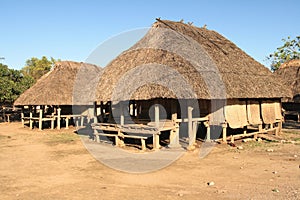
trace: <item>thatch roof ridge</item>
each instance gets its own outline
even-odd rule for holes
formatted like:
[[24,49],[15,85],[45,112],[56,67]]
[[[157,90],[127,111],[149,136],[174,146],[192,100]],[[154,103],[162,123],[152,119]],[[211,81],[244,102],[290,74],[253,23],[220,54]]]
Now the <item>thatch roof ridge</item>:
[[[13,104],[17,106],[26,105],[74,105],[74,92],[76,81],[89,78],[90,77],[84,77],[86,73],[91,74],[94,76],[99,75],[102,71],[102,69],[96,65],[82,62],[66,61],[61,61],[55,63],[54,67],[46,74],[41,77],[36,83],[22,94],[20,96]],[[80,86],[82,90],[86,90],[85,86]],[[78,76],[79,73],[83,78]],[[87,100],[86,98],[82,97],[82,99]]]
[[294,60],[290,60],[286,62],[284,62],[284,63],[280,65],[279,69],[282,69],[288,67],[299,67],[300,65],[300,59],[292,59]]
[[[153,76],[158,77],[166,82],[183,77],[188,83],[199,99],[209,99],[221,96],[211,94],[221,89],[217,86],[225,86],[226,98],[279,98],[286,95],[282,92],[283,87],[279,83],[278,79],[273,75],[271,71],[251,57],[229,40],[215,31],[209,30],[205,28],[201,28],[188,24],[166,20],[158,20],[143,38],[130,48],[122,53],[105,68],[97,88],[97,99],[106,101],[114,99],[113,95],[115,90],[118,85],[126,85],[124,93],[130,94],[130,87],[138,83],[144,83],[145,77]],[[123,80],[124,76],[139,66],[146,66],[153,71],[155,67],[148,64],[168,66],[172,70],[178,72],[180,76],[169,74],[169,79],[159,76],[161,72],[157,71],[158,74],[150,74],[145,70],[141,70],[131,75],[131,79],[136,78],[135,82],[129,78]],[[131,98],[138,100],[153,98],[174,98],[173,93],[167,90],[157,93],[146,91],[160,88],[151,84],[148,89],[144,85],[145,95],[136,93]],[[176,97],[181,99],[180,94],[186,94],[183,87],[179,91],[180,95]],[[213,83],[213,80],[219,76],[222,82]],[[189,56],[198,59],[196,64],[193,59],[189,59]],[[117,89],[116,94],[123,94]],[[156,96],[162,93],[165,95]],[[171,49],[175,44],[175,48]]]
[[289,101],[293,100],[299,102],[300,100],[299,98],[300,94],[300,59],[295,59],[297,60],[291,60],[284,63],[274,72],[274,76],[275,74],[281,80],[284,85],[286,89],[284,90],[291,90],[292,92],[293,93],[287,97],[289,98],[285,99],[285,101]]

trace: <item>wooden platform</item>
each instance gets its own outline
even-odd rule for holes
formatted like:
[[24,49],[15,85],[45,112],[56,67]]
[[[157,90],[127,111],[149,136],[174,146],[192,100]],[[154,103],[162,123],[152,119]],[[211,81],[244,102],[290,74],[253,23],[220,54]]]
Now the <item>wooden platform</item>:
[[[150,137],[153,137],[153,148],[157,150],[160,146],[159,141],[159,135],[160,135],[162,131],[171,131],[177,128],[176,123],[169,121],[164,121],[166,122],[161,122],[159,127],[155,127],[155,122],[151,122],[146,125],[144,124],[125,124],[125,125],[106,123],[94,123],[93,122],[92,127],[94,130],[94,134],[96,137],[96,139],[99,143],[100,139],[98,136],[114,136],[116,145],[119,146],[123,142],[119,140],[121,139],[128,138],[139,139],[141,140],[142,150],[145,150],[146,147],[145,140]],[[105,133],[102,131],[108,131],[117,133],[114,135]]]

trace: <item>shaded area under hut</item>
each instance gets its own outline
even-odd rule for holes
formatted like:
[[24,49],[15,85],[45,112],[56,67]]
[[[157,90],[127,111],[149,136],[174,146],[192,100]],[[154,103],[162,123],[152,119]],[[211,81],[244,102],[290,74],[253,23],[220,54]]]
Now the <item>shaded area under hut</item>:
[[89,121],[94,118],[93,104],[95,96],[95,92],[91,86],[92,85],[96,84],[102,70],[101,68],[95,65],[80,62],[66,61],[60,61],[62,62],[57,62],[51,71],[43,76],[30,88],[23,93],[13,104],[17,107],[21,107],[22,111],[21,115],[22,125],[28,124],[31,129],[36,125],[41,130],[45,127],[51,127],[52,130],[55,126],[59,129],[64,125],[67,129],[71,122],[82,127],[85,121]]
[[282,120],[281,111],[281,98],[287,94],[283,92],[284,87],[279,82],[272,72],[248,55],[225,37],[214,31],[179,22],[158,19],[145,36],[129,49],[122,53],[105,67],[97,88],[95,108],[98,123],[93,124],[95,138],[99,140],[105,136],[113,138],[114,142],[117,146],[123,146],[125,140],[132,138],[141,141],[143,151],[148,145],[157,150],[163,143],[162,138],[166,136],[169,147],[178,147],[183,146],[192,149],[197,137],[207,141],[218,140],[225,142],[241,137],[257,136],[258,133],[264,133],[271,131],[280,132]]

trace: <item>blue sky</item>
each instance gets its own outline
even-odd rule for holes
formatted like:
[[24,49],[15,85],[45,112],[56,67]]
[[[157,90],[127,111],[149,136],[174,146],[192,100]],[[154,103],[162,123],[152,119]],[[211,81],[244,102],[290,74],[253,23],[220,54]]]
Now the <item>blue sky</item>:
[[300,6],[300,0],[229,0],[200,0],[196,1],[186,0],[178,1],[160,0],[119,1],[65,0],[38,1],[28,0],[0,0],[0,57],[5,57],[1,62],[12,68],[19,69],[25,65],[25,61],[32,57],[50,56],[64,60],[85,61],[94,49],[109,38],[122,32],[144,27],[150,27],[156,17],[178,21],[183,18],[185,22],[193,22],[197,27],[207,24],[207,28],[218,32],[226,37],[255,59],[267,66],[269,63],[265,61],[266,56],[271,53],[282,44],[281,38],[294,37],[300,34],[300,28],[299,24],[300,14],[299,10]]

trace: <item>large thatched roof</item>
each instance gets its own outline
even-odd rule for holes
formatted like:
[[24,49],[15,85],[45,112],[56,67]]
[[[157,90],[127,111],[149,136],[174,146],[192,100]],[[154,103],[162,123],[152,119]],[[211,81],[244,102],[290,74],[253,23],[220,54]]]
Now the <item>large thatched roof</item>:
[[57,62],[52,70],[40,78],[32,87],[27,90],[15,101],[14,105],[18,106],[23,105],[87,105],[92,103],[95,98],[95,94],[92,93],[95,92],[93,87],[98,81],[97,77],[101,76],[102,68],[98,67],[95,65],[70,61],[60,61],[62,62]]
[[286,62],[281,65],[279,69],[275,71],[275,75],[276,75],[280,78],[281,78],[285,86],[285,90],[292,90],[292,96],[288,99],[286,100],[294,100],[299,101],[300,99],[300,60],[296,59],[298,60],[291,60]]
[[283,88],[271,71],[252,58],[230,41],[215,31],[209,30],[178,22],[163,20],[158,20],[143,38],[132,47],[120,55],[104,68],[104,71],[98,85],[96,96],[98,100],[106,101],[109,100],[127,100],[131,99],[140,100],[154,98],[188,98],[209,99],[232,98],[279,98],[285,95],[282,91]]

